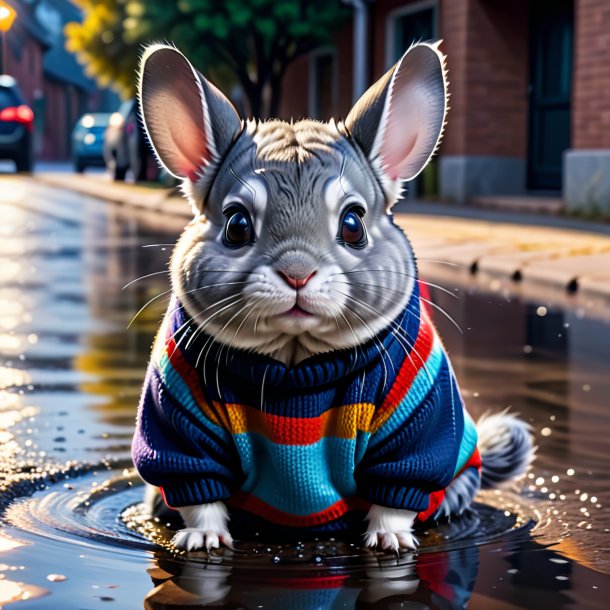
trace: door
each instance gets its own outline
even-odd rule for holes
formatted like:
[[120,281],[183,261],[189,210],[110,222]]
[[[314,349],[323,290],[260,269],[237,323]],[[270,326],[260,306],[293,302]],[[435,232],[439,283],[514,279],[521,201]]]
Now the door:
[[529,138],[528,149],[528,188],[533,189],[560,190],[562,181],[562,161],[563,153],[570,145],[571,84],[572,80],[573,24],[573,0],[539,0],[531,3],[530,26]]
[[[388,67],[398,60],[411,45],[420,41],[434,41],[437,37],[437,29],[436,0],[424,0],[407,5],[391,13],[388,18],[388,40],[390,46],[386,48]],[[438,160],[435,156],[420,175],[408,184],[406,193],[409,198],[429,198],[438,196]]]

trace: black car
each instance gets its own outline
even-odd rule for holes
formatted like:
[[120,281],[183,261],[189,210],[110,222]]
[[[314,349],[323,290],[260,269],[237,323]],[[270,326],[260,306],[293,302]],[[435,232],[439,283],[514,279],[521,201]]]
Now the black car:
[[32,168],[32,137],[34,114],[31,108],[26,104],[20,92],[16,80],[10,75],[0,75],[0,159],[9,159],[14,161],[18,172],[30,172]]
[[107,166],[114,180],[124,180],[128,169],[132,172],[134,181],[145,180],[149,175],[149,170],[153,169],[155,165],[150,152],[138,113],[138,106],[136,100],[132,99],[123,103],[117,112],[111,115],[104,136],[104,158]]

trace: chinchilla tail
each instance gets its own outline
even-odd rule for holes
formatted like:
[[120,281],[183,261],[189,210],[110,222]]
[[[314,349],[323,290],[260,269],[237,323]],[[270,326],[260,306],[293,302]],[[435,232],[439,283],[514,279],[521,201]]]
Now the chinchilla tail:
[[534,460],[537,448],[534,444],[530,425],[515,415],[506,410],[500,413],[492,414],[484,414],[478,421],[476,425],[478,436],[478,446],[482,460],[481,485],[483,489],[493,488],[517,478],[526,473]]

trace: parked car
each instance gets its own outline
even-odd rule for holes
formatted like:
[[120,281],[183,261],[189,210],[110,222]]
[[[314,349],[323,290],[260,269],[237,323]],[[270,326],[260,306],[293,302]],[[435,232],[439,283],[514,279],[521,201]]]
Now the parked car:
[[110,117],[104,138],[104,158],[114,180],[124,180],[128,169],[132,172],[134,180],[139,181],[150,177],[147,171],[155,166],[138,113],[138,104],[133,98],[123,103],[117,112],[113,113]]
[[25,103],[15,79],[8,75],[0,75],[0,159],[9,159],[15,161],[17,172],[31,172],[33,163],[32,138],[34,114],[31,108]]
[[105,162],[103,153],[104,145],[104,135],[109,123],[111,113],[90,113],[82,116],[76,124],[72,134],[72,153],[75,171],[81,173],[83,172],[85,168],[90,166],[105,167]]

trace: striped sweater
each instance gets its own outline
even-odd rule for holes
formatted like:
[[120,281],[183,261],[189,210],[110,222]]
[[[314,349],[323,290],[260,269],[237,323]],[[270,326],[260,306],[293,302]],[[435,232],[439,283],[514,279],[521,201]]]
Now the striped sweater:
[[448,358],[424,308],[420,308],[417,288],[396,325],[358,348],[313,356],[293,367],[251,352],[227,349],[197,332],[184,310],[174,298],[154,347],[140,403],[132,451],[135,466],[144,480],[161,488],[166,503],[172,508],[224,500],[230,509],[232,535],[281,530],[299,535],[348,530],[361,532],[363,512],[373,503],[418,512],[421,520],[429,519],[443,499],[443,490],[463,468],[480,468],[475,427],[464,407]]

